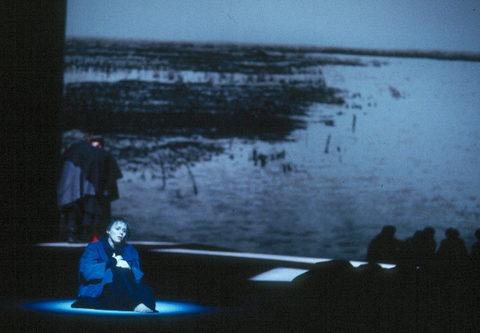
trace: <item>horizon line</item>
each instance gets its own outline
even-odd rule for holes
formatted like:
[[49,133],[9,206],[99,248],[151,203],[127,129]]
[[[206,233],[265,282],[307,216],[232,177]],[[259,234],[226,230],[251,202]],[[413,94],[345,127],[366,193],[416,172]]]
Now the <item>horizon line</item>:
[[314,52],[326,54],[335,54],[352,55],[409,58],[421,58],[443,60],[454,60],[461,61],[480,62],[480,52],[468,51],[432,50],[408,49],[386,49],[353,47],[327,46],[321,46],[301,44],[260,43],[248,42],[218,41],[202,41],[164,40],[148,38],[116,37],[90,36],[65,36],[65,41],[79,39],[87,39],[111,41],[130,42],[134,41],[148,43],[188,45],[186,44],[200,45],[221,45],[226,46],[265,47],[276,48],[301,52]]

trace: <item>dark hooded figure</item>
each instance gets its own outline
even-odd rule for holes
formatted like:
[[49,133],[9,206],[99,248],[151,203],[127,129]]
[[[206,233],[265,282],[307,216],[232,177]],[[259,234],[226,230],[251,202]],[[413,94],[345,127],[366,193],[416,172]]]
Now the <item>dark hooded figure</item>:
[[370,243],[368,247],[367,254],[367,259],[369,262],[384,263],[396,263],[398,258],[398,254],[401,242],[395,238],[396,228],[393,226],[384,226],[380,234],[374,237]]
[[57,203],[61,214],[60,223],[60,238],[70,242],[85,241],[90,241],[100,230],[104,228],[111,216],[111,201],[119,198],[117,180],[121,178],[122,174],[113,156],[103,148],[103,137],[86,136],[85,139],[74,144],[66,150],[62,157],[62,167],[57,189]]

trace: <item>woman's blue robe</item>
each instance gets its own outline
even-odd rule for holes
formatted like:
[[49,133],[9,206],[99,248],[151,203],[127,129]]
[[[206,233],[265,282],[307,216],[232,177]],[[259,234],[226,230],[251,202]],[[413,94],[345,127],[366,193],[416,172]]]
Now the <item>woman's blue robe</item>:
[[136,304],[144,303],[151,308],[155,306],[153,297],[153,293],[149,287],[139,284],[144,274],[140,268],[138,251],[130,244],[125,244],[116,250],[115,255],[122,255],[123,259],[129,263],[131,270],[128,269],[116,267],[117,261],[112,256],[114,253],[106,238],[103,238],[99,241],[88,244],[80,260],[79,275],[80,285],[78,291],[79,300],[72,305],[72,307],[105,308],[113,308],[118,304],[118,309],[129,310],[134,310],[126,306],[125,308],[118,302],[119,300],[125,304],[131,304],[136,302]]

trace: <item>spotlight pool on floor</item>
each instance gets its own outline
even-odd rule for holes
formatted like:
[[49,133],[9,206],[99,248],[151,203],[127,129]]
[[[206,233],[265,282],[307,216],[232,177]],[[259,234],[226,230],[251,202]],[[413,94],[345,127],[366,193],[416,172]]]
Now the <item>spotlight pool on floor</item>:
[[168,301],[156,301],[156,307],[157,313],[139,313],[132,311],[99,310],[90,309],[72,308],[71,304],[76,300],[72,299],[62,300],[53,300],[33,301],[24,303],[23,307],[29,310],[54,313],[75,314],[84,315],[107,316],[139,316],[143,315],[152,316],[159,316],[157,315],[165,316],[174,315],[197,314],[209,312],[214,308],[201,306],[191,303]]

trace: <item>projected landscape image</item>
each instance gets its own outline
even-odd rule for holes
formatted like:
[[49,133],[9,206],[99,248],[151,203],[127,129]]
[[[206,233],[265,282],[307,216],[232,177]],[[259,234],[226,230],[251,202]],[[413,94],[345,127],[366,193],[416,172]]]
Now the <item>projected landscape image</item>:
[[475,169],[480,164],[478,118],[480,62],[426,58],[417,55],[410,57],[324,53],[315,48],[217,43],[172,43],[136,40],[68,38],[66,42],[62,123],[64,149],[88,132],[104,135],[107,148],[116,158],[124,176],[119,183],[121,198],[113,202],[112,213],[130,219],[134,231],[133,239],[196,243],[243,251],[321,257],[364,259],[368,243],[386,223],[396,225],[399,237],[408,237],[428,225],[436,228],[438,242],[448,226],[458,228],[468,245],[474,242],[474,231],[480,219],[480,178]]

